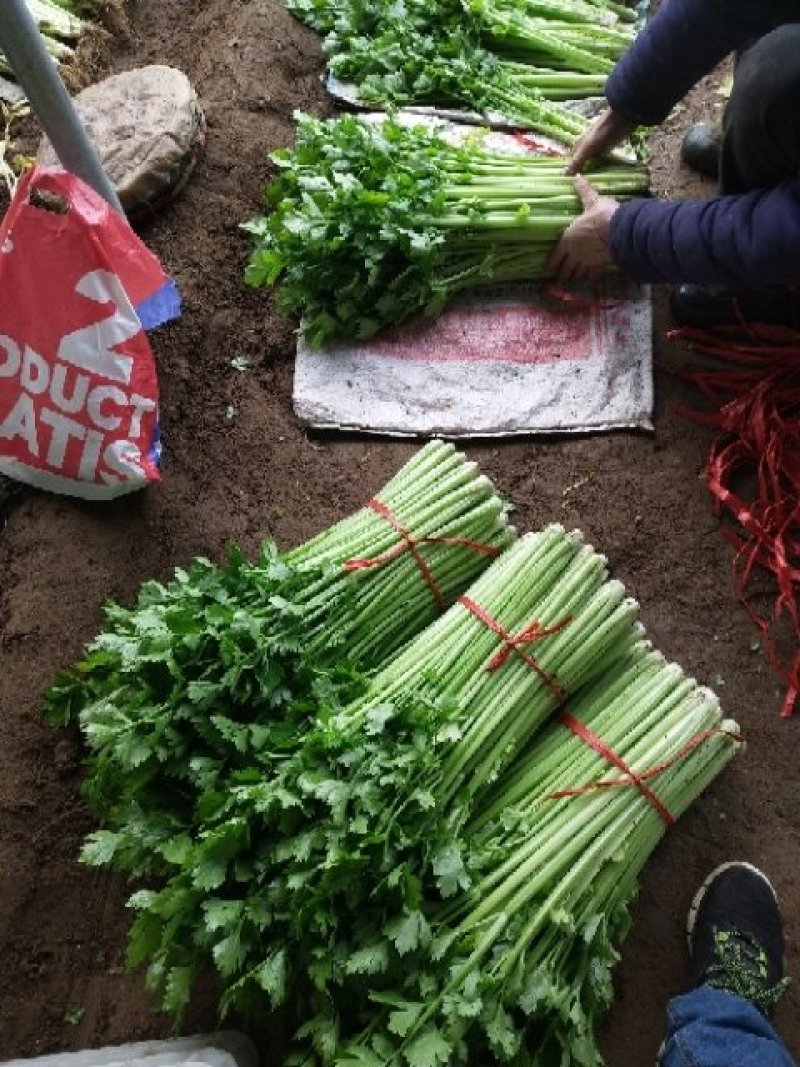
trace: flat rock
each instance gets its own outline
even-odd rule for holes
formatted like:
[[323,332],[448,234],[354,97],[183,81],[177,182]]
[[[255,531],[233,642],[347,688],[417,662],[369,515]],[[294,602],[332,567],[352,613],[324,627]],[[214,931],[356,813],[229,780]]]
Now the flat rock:
[[[127,213],[134,217],[152,213],[178,195],[193,171],[205,143],[205,119],[189,79],[179,70],[165,65],[151,65],[112,76],[85,89],[74,98],[75,105]],[[48,139],[43,138],[37,159],[41,164],[58,165],[58,159]]]

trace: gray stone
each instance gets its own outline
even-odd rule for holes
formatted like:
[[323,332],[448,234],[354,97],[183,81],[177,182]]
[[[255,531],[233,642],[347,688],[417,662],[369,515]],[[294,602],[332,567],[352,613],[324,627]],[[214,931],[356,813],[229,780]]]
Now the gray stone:
[[[186,183],[204,146],[206,125],[195,91],[185,74],[174,68],[162,65],[152,65],[114,75],[86,88],[74,98],[75,106],[127,213],[134,216],[151,213],[176,196]],[[39,150],[38,163],[57,166],[58,160],[48,140],[43,138]]]

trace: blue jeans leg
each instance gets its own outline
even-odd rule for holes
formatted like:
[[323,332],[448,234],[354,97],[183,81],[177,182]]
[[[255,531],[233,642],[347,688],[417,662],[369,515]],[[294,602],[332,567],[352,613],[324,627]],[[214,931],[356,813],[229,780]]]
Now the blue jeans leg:
[[794,1061],[770,1023],[751,1003],[721,990],[708,986],[701,986],[689,993],[673,999],[667,1009],[667,1033],[660,1057],[661,1067],[795,1067]]

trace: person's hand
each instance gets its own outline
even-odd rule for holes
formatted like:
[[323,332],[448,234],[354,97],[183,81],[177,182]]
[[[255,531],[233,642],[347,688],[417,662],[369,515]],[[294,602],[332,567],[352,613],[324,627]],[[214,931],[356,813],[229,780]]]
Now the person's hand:
[[565,231],[555,249],[551,254],[545,266],[546,274],[567,281],[587,279],[604,270],[612,261],[608,243],[611,220],[619,205],[615,199],[601,195],[582,175],[576,175],[573,180],[584,211]]
[[587,131],[575,145],[567,170],[568,174],[579,174],[589,161],[606,154],[625,140],[634,128],[634,124],[617,113],[612,108],[606,108],[593,122]]

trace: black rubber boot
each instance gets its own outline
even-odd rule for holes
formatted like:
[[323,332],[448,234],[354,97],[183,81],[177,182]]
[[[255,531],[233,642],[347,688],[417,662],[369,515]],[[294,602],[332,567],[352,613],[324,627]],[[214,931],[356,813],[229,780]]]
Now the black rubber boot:
[[679,325],[704,329],[740,325],[743,321],[748,324],[763,323],[800,329],[800,298],[796,291],[778,287],[763,290],[743,289],[714,289],[699,285],[685,284],[672,289],[670,304],[673,317]]
[[688,915],[688,937],[694,986],[709,985],[749,1001],[766,1015],[770,1015],[789,982],[784,976],[784,939],[782,917],[775,892],[765,875],[755,867],[745,863],[727,863],[713,871],[696,895]]
[[720,127],[707,123],[697,123],[688,130],[683,139],[681,149],[681,159],[687,166],[706,177],[717,179],[719,175],[722,141],[722,132]]

